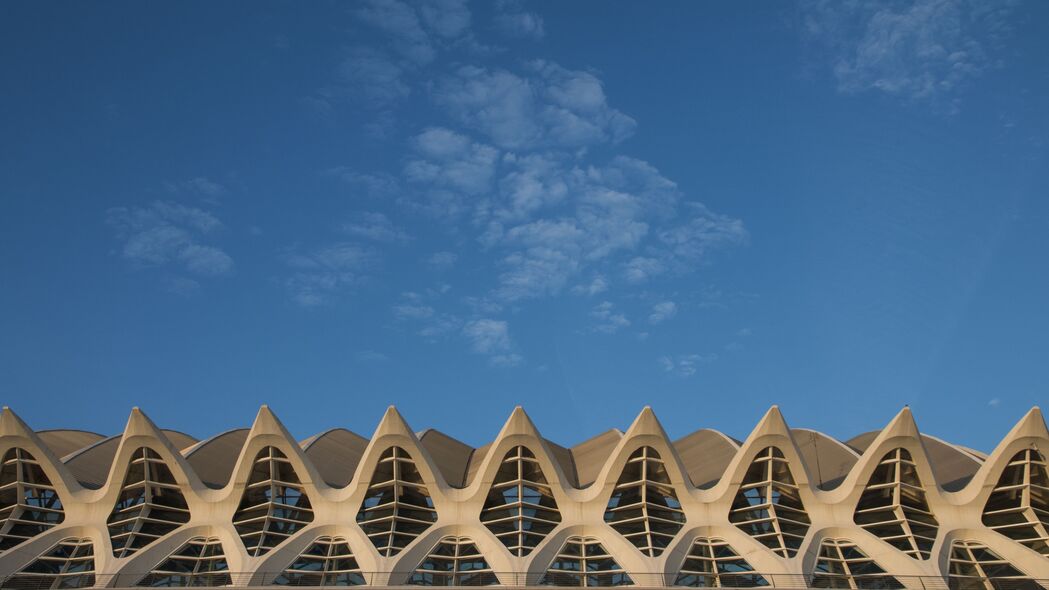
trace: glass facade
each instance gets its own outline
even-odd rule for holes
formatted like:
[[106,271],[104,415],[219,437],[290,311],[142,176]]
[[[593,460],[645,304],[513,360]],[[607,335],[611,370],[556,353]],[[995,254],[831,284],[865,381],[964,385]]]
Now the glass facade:
[[551,489],[534,454],[524,446],[517,446],[505,455],[501,463],[487,497],[481,515],[481,521],[515,556],[522,557],[528,555],[561,521],[561,515]]
[[758,453],[753,460],[735,497],[729,516],[730,521],[782,557],[793,557],[797,552],[809,528],[810,521],[788,463],[781,451],[775,447],[767,447]]

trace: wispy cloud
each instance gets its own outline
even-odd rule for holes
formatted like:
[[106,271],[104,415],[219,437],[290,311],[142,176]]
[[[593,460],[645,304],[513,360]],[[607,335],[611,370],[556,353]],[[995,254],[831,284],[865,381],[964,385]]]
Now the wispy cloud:
[[512,367],[521,364],[525,359],[513,351],[513,344],[510,338],[507,321],[484,318],[468,322],[463,328],[463,334],[469,342],[473,352],[488,356],[491,365],[501,367]]
[[675,316],[677,312],[677,306],[675,302],[671,301],[662,301],[654,305],[648,319],[651,324],[659,324]]
[[122,244],[120,255],[138,268],[169,266],[177,266],[193,274],[201,276],[222,276],[233,271],[234,261],[223,249],[204,242],[212,239],[222,226],[221,222],[208,211],[167,201],[156,201],[145,207],[114,207],[107,211],[107,223],[113,228]]
[[362,350],[355,353],[354,358],[361,363],[382,363],[390,361],[390,357],[383,353],[372,350]]
[[658,358],[657,362],[664,372],[674,374],[683,377],[689,377],[695,374],[701,365],[712,362],[717,359],[717,355],[711,354],[685,354],[673,356],[663,356]]
[[593,296],[604,292],[608,290],[609,284],[603,275],[596,275],[589,283],[579,284],[572,288],[572,294],[579,295]]
[[847,93],[878,91],[908,100],[928,102],[950,111],[958,108],[957,90],[966,83],[979,77],[994,64],[989,52],[1009,10],[1009,2],[961,0],[913,0],[905,2],[837,2],[821,0],[808,3],[803,22],[806,33],[830,49],[832,66],[840,91]]
[[498,153],[494,148],[471,140],[466,136],[446,128],[434,127],[425,130],[413,138],[412,143],[415,152],[406,164],[403,172],[406,179],[419,189],[418,195],[399,200],[401,204],[444,220],[456,220],[467,210],[466,198],[487,192],[492,185]]
[[535,61],[528,64],[524,76],[501,69],[490,69],[465,65],[436,88],[436,100],[463,124],[484,134],[496,145],[505,149],[537,148],[542,146],[576,148],[599,143],[617,143],[633,134],[636,124],[632,118],[609,106],[600,79],[588,72],[569,70],[551,62]]
[[432,270],[439,272],[446,271],[454,267],[458,259],[458,255],[452,252],[446,251],[440,251],[432,254],[427,257],[425,261],[427,266]]
[[537,40],[544,38],[544,21],[540,15],[523,9],[521,2],[514,0],[502,0],[495,3],[497,12],[493,19],[496,29],[505,35],[512,37]]
[[337,243],[306,254],[290,253],[284,256],[285,263],[293,270],[293,274],[284,281],[295,302],[304,307],[313,307],[331,302],[337,294],[361,283],[365,277],[364,272],[376,264],[378,257],[377,252],[353,243]]
[[386,215],[376,212],[361,212],[351,221],[344,224],[342,228],[343,232],[352,237],[388,243],[403,243],[408,241],[412,238],[402,229],[394,225]]
[[612,334],[623,328],[629,327],[631,323],[623,314],[615,311],[614,304],[608,301],[604,301],[594,306],[589,315],[597,321],[592,327],[592,331],[608,334]]

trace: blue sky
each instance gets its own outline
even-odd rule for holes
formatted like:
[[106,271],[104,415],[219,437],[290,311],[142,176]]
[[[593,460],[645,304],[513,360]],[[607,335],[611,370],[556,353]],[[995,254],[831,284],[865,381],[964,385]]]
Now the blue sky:
[[0,397],[34,427],[120,431],[131,407],[138,404],[162,426],[204,436],[247,424],[266,402],[300,439],[336,425],[369,435],[388,404],[396,404],[414,428],[435,427],[477,446],[491,440],[516,403],[525,406],[545,436],[570,445],[611,427],[625,428],[644,405],[651,405],[672,437],[708,426],[744,438],[766,409],[778,402],[792,426],[815,428],[843,438],[882,426],[906,403],[927,433],[988,450],[1029,407],[1049,399],[1049,166],[1049,4],[924,0],[881,3],[393,2],[346,3],[6,3],[0,21]]

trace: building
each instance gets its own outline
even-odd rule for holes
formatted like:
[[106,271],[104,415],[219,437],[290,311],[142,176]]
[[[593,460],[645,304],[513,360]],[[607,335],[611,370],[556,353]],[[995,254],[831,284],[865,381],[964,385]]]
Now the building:
[[416,434],[391,407],[370,440],[338,428],[297,443],[265,405],[250,428],[229,431],[200,442],[179,432],[159,430],[140,410],[133,410],[123,435],[111,437],[71,430],[34,432],[6,407],[0,417],[0,588],[203,586],[435,585],[707,587],[974,589],[1049,587],[1049,475],[1046,467],[1049,433],[1037,407],[1029,411],[989,456],[920,433],[906,408],[883,429],[841,442],[819,432],[790,428],[774,406],[742,443],[714,430],[701,430],[676,441],[669,440],[652,411],[646,408],[624,434],[615,429],[568,449],[543,438],[522,409],[516,409],[493,442],[476,450],[434,430]]

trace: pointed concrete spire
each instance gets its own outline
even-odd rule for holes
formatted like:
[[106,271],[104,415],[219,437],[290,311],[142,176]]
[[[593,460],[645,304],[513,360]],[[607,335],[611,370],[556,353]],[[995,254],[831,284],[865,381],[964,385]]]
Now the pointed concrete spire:
[[888,436],[909,436],[917,438],[920,437],[920,432],[911,410],[908,406],[904,406],[900,411],[883,430],[882,432]]
[[124,431],[124,438],[136,435],[143,435],[147,436],[152,435],[163,438],[163,434],[155,424],[139,407],[135,406],[132,409]]
[[265,403],[260,408],[248,436],[249,439],[255,436],[265,434],[270,434],[283,437],[290,442],[293,446],[297,448],[297,444],[290,434],[279,420]]
[[1046,425],[1044,418],[1038,406],[1033,406],[1010,431],[1006,436],[1004,440],[1010,440],[1022,437],[1037,437],[1049,439],[1049,430]]
[[514,409],[496,438],[497,441],[507,436],[516,435],[524,435],[533,436],[540,440],[543,440],[537,428],[522,406],[517,405]]
[[662,438],[668,440],[667,436],[657,417],[655,415],[651,407],[646,405],[636,418],[625,434],[624,438],[640,435],[654,435]]
[[175,448],[167,436],[139,407],[135,406],[132,409],[122,437],[127,439],[133,436],[145,436],[155,438],[176,457],[181,457],[179,450]]
[[[1039,407],[1034,405],[1014,426],[999,443],[989,456],[985,464],[993,463],[998,456],[1005,452],[1006,448],[1015,440],[1028,437],[1049,440],[1049,432]],[[1049,449],[1042,449],[1043,454]]]
[[3,406],[2,411],[0,411],[0,436],[23,436],[32,438],[35,433],[32,430],[16,413],[7,406]]
[[762,436],[769,435],[780,435],[792,438],[790,430],[778,406],[773,404],[756,426],[747,439],[747,442]]
[[384,435],[401,435],[406,436],[417,442],[416,436],[403,417],[393,405],[388,407],[373,436],[373,440]]
[[48,473],[52,483],[63,482],[67,488],[71,486],[79,490],[79,484],[71,474],[61,460],[17,414],[7,406],[3,406],[0,416],[0,437],[18,437],[29,440],[35,448],[28,449],[40,463],[54,469],[58,477],[51,477],[52,473]]

